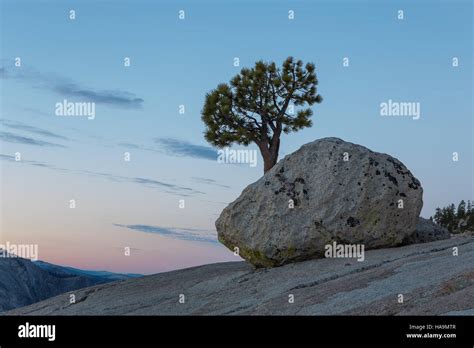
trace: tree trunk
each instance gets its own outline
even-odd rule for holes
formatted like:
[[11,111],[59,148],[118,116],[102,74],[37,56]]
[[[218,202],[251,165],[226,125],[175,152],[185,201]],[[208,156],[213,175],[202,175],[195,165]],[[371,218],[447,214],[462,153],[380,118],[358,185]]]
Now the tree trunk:
[[261,146],[260,148],[264,163],[264,174],[268,171],[277,163],[279,151],[280,144],[280,140],[279,139],[275,139],[275,141],[271,143],[270,147],[265,146]]
[[263,154],[262,154],[264,162],[264,174],[268,171],[275,165],[277,161],[277,157],[271,156],[263,156]]

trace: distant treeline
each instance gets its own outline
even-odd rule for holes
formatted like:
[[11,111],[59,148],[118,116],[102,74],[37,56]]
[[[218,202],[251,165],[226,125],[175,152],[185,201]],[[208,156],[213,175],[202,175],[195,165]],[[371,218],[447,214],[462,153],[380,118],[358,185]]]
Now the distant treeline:
[[452,233],[461,233],[465,231],[474,231],[474,207],[469,199],[466,203],[463,199],[456,208],[454,204],[448,206],[443,208],[437,208],[434,215],[429,218],[437,224],[442,226],[449,230]]

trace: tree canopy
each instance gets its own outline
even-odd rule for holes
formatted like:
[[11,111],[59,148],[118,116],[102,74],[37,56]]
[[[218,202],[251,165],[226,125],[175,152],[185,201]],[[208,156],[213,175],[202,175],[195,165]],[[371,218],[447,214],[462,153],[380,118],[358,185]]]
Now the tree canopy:
[[311,118],[313,112],[309,106],[322,101],[322,97],[316,92],[318,83],[313,62],[303,65],[301,60],[295,61],[292,57],[288,57],[280,68],[273,62],[269,63],[261,61],[256,62],[254,68],[243,68],[240,73],[230,80],[230,84],[222,83],[206,95],[205,102],[202,112],[202,119],[206,125],[205,138],[211,144],[218,147],[225,147],[234,143],[244,145],[248,145],[253,142],[258,146],[264,160],[264,172],[268,171],[277,162],[280,145],[280,137],[282,133],[291,133],[312,125]]

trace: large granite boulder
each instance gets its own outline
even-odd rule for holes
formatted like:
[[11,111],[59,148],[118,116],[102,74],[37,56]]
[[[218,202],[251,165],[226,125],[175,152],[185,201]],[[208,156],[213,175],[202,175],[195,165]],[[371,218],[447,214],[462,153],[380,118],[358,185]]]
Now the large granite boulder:
[[386,154],[374,152],[362,146],[350,143],[337,138],[325,138],[307,144],[280,161],[258,181],[248,186],[237,199],[225,208],[216,222],[219,241],[234,251],[238,248],[239,255],[257,267],[270,267],[324,256],[325,246],[335,241],[341,244],[363,244],[365,249],[398,246],[414,232],[422,205],[422,188],[420,183],[400,161]]
[[407,237],[403,244],[412,244],[425,243],[440,240],[449,239],[451,235],[449,231],[445,228],[432,222],[431,220],[419,217],[417,225],[413,234]]

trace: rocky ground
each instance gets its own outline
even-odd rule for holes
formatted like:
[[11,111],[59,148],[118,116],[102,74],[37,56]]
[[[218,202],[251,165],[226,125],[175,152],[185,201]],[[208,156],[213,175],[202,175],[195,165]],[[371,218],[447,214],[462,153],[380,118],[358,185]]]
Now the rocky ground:
[[[117,282],[99,285],[75,291],[76,303],[70,305],[68,293],[25,307],[7,312],[8,315],[221,315],[229,314],[240,315],[338,315],[342,314],[375,315],[474,315],[474,236],[457,236],[450,239],[395,248],[379,249],[366,251],[363,263],[353,259],[317,259],[269,269],[255,269],[245,262],[236,262],[213,264]],[[459,256],[453,256],[453,247],[458,247]],[[179,294],[184,294],[185,303],[179,303]],[[398,303],[398,294],[403,294],[404,303]],[[289,294],[294,295],[294,303],[289,303]]]

